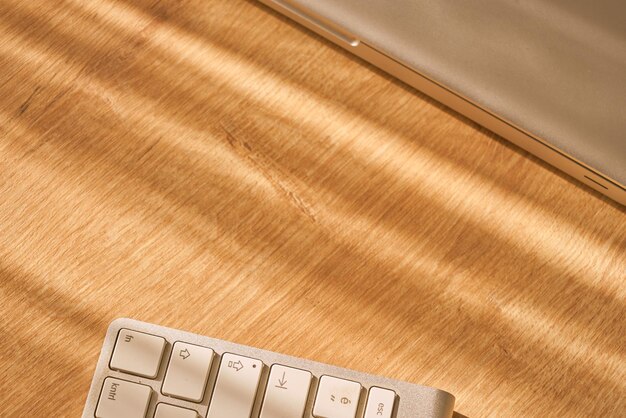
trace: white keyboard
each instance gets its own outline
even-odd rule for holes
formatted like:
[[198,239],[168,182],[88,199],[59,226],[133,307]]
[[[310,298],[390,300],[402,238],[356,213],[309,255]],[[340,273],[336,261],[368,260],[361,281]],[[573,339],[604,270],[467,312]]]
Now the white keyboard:
[[284,355],[129,319],[117,319],[109,326],[82,417],[113,418],[296,418],[310,417],[323,418],[451,418],[453,413],[454,396],[438,389],[398,381]]

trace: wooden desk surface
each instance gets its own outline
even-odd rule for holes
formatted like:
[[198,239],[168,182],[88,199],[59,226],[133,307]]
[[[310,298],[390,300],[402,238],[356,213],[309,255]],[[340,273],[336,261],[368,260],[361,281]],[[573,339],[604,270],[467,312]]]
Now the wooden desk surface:
[[2,0],[0,10],[0,417],[80,415],[107,324],[116,317],[126,316],[293,355],[446,389],[457,396],[457,412],[467,416],[623,416],[626,406],[626,211],[475,125],[251,1],[67,0],[63,2]]

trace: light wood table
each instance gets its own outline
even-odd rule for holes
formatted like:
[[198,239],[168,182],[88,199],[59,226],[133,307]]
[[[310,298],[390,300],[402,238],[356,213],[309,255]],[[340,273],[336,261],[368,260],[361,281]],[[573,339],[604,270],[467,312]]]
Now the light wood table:
[[77,417],[81,412],[106,328],[115,317],[130,317],[301,357],[445,389],[456,395],[458,413],[467,416],[545,416],[618,417],[626,412],[626,210],[443,107],[251,1],[2,0],[0,12],[0,417]]

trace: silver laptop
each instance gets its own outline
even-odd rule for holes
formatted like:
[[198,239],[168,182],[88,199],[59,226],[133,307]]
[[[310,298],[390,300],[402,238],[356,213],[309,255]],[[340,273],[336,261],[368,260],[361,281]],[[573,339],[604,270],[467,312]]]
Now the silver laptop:
[[626,0],[462,0],[259,0],[267,5],[491,130],[621,204],[626,206]]

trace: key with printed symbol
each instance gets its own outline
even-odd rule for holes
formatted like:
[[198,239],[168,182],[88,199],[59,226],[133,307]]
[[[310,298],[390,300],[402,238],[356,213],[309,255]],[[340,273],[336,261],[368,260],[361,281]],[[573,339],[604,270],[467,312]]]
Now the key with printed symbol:
[[263,367],[263,362],[252,358],[226,353],[222,357],[212,398],[210,402],[209,410],[207,418],[249,418],[255,401]]
[[163,394],[170,396],[195,402],[202,401],[214,354],[212,349],[182,342],[176,342],[173,347],[162,390]]
[[360,397],[361,385],[356,382],[325,375],[320,379],[312,415],[316,418],[355,418]]
[[148,386],[110,377],[105,379],[96,411],[95,418],[145,418],[152,391]]
[[303,417],[310,388],[312,376],[310,372],[298,369],[275,364],[271,368],[261,412],[260,418],[301,418]]
[[87,398],[82,418],[413,418],[453,418],[454,397],[443,390],[385,378],[230,342],[134,320],[123,318],[110,323]]
[[377,387],[372,387],[369,391],[367,403],[366,405],[364,418],[391,418],[392,416],[396,393],[390,390]]
[[111,369],[153,379],[157,376],[162,356],[165,346],[165,339],[161,337],[126,329],[123,329],[119,332],[110,364]]

